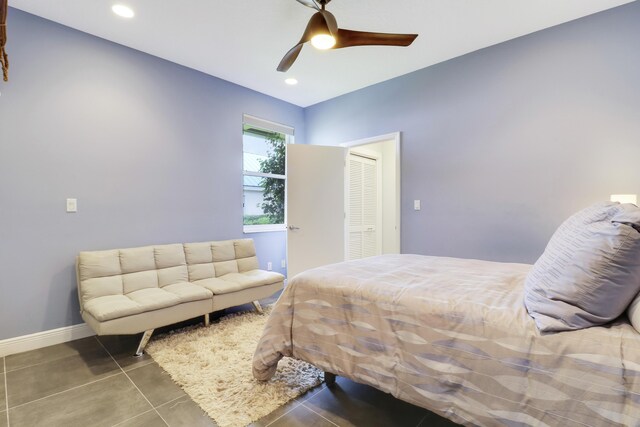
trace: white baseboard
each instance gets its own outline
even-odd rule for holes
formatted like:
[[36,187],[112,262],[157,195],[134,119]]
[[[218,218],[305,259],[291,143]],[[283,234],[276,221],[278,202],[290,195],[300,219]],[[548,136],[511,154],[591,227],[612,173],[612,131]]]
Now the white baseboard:
[[36,333],[3,340],[0,340],[0,357],[45,347],[95,335],[95,332],[85,323]]

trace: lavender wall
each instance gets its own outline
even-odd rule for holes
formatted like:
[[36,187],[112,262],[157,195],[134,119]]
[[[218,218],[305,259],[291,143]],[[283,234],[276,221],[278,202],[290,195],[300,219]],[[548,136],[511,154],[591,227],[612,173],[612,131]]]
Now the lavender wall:
[[[242,237],[242,113],[246,113],[296,127],[297,142],[304,142],[303,109],[256,92],[10,8],[8,31],[11,66],[10,83],[0,84],[0,340],[8,338],[80,323],[75,283],[74,258],[79,251],[176,242],[215,240]],[[284,254],[284,233],[254,234],[263,267],[270,260],[277,271]],[[77,198],[79,210],[76,214],[65,213],[65,198]]]
[[[329,145],[398,131],[402,133],[402,252],[534,263],[558,224],[574,211],[617,193],[640,193],[640,48],[640,1],[498,45],[312,106],[304,110],[308,143]],[[413,199],[422,199],[422,211],[413,211]]]
[[[636,45],[640,37],[640,3],[634,3],[483,50],[304,109],[197,72],[11,9],[8,46],[12,63],[11,82],[0,86],[0,340],[79,323],[73,260],[78,251],[162,243],[242,237],[241,124],[243,112],[296,127],[296,143],[333,144],[402,130],[402,250],[406,252],[511,261],[534,262],[557,225],[571,212],[613,193],[640,193],[640,52]],[[263,266],[271,260],[276,268],[284,254],[284,233],[254,235]],[[79,213],[65,214],[65,198],[78,197]],[[422,199],[422,211],[412,211],[412,199]]]

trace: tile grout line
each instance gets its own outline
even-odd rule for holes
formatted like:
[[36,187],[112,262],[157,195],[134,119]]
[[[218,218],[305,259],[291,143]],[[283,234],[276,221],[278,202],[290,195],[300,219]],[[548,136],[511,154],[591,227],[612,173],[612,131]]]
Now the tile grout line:
[[418,427],[422,426],[423,422],[425,421],[428,416],[428,414],[425,414],[418,424],[417,425],[416,427]]
[[[76,354],[57,358],[51,360],[30,365],[7,371],[6,364],[6,357],[3,357],[4,365],[4,373],[6,400],[7,419],[9,416],[9,406],[7,389],[8,387],[7,373],[12,372],[16,372],[20,370],[42,365],[50,362],[57,361],[76,356],[81,354]],[[29,401],[22,403],[11,408],[14,409],[55,396],[73,390],[111,378],[120,374],[116,373],[111,375],[82,384],[60,391]],[[107,354],[111,355],[107,351]]]
[[[187,393],[185,391],[185,394],[183,395],[166,402],[162,404],[157,406],[158,407],[164,406],[169,404],[172,403],[176,402],[176,401],[184,398],[187,397],[192,401],[193,401]],[[199,405],[198,406],[199,408]],[[204,410],[203,411],[204,413]]]
[[302,405],[302,403],[301,402],[297,402],[298,404],[293,407],[274,420],[267,424],[266,427],[268,427],[274,424],[274,423],[282,418],[291,412],[295,409]]
[[[298,399],[297,404],[277,418],[266,425],[265,427],[269,427],[277,421],[291,412],[295,409],[302,405],[306,401],[314,397],[326,389],[326,387],[320,387],[322,388],[304,400],[299,400]],[[287,401],[285,404],[288,403]]]
[[155,406],[150,402],[146,396],[133,381],[129,376],[123,369],[122,371],[132,384],[149,404],[151,407],[165,424],[168,427],[170,427],[168,423],[157,410]]
[[46,364],[52,362],[53,362],[80,355],[80,351],[76,354],[71,354],[66,356],[62,356],[48,360],[28,365],[15,368],[10,371],[7,370],[6,365],[6,361],[5,364],[5,373],[10,372],[14,372],[29,368],[30,368]]
[[7,380],[6,361],[6,357],[3,357],[3,378],[4,382],[5,398],[5,405],[6,413],[7,427],[10,427],[9,412],[8,397],[9,397]]
[[[22,407],[26,405],[46,399],[50,397],[56,396],[67,392],[96,383],[120,375],[120,373],[114,373],[116,374],[109,375],[103,378],[86,383],[76,386],[57,392],[50,394],[46,396],[17,405],[10,409],[14,409]],[[8,400],[7,402],[7,408],[8,406]]]
[[318,390],[311,395],[304,399],[300,400],[300,403],[304,403],[304,402],[308,401],[316,396],[322,392],[328,389],[325,384],[323,387],[324,382],[321,382],[319,386],[320,386],[320,390]]
[[136,418],[140,417],[146,414],[154,411],[154,409],[153,408],[146,411],[136,415],[130,418],[128,418],[118,423],[113,425],[112,427],[116,427],[121,425]]
[[157,410],[154,405],[150,402],[146,396],[133,381],[122,367],[116,360],[113,356],[100,340],[95,335],[95,338],[98,342],[120,369],[122,372],[148,403],[151,407],[165,424],[168,427],[170,427],[168,423]]
[[325,417],[311,408],[302,403],[302,406],[319,416],[327,421],[337,427],[341,427],[335,423]]
[[326,382],[324,387],[318,392],[312,396],[301,403],[305,408],[318,415],[322,418],[329,422],[337,427],[339,427],[338,425],[325,417],[308,406],[304,404],[304,403],[309,401],[316,396],[322,392],[322,391],[329,390],[329,386],[326,385]]

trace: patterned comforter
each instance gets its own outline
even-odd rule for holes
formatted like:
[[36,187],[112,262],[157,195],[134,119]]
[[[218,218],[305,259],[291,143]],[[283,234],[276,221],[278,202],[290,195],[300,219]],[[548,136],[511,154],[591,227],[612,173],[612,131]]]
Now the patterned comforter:
[[560,333],[540,334],[523,306],[523,281],[531,266],[527,265],[413,255],[384,255],[377,257],[331,265],[307,271],[292,279],[274,308],[254,355],[253,372],[258,380],[268,380],[274,373],[283,355],[304,360],[326,371],[370,385],[411,403],[424,407],[461,424],[488,426],[504,425],[567,426],[640,426],[640,335],[623,319],[605,326]]

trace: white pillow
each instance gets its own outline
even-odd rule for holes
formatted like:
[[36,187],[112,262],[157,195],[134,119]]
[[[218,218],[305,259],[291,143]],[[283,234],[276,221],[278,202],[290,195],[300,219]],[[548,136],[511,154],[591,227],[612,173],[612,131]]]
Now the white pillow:
[[540,331],[558,331],[580,329],[609,322],[623,313],[640,289],[640,209],[634,205],[607,202],[594,205],[575,214],[565,221],[555,232],[542,255],[537,261],[526,278],[524,303]]

